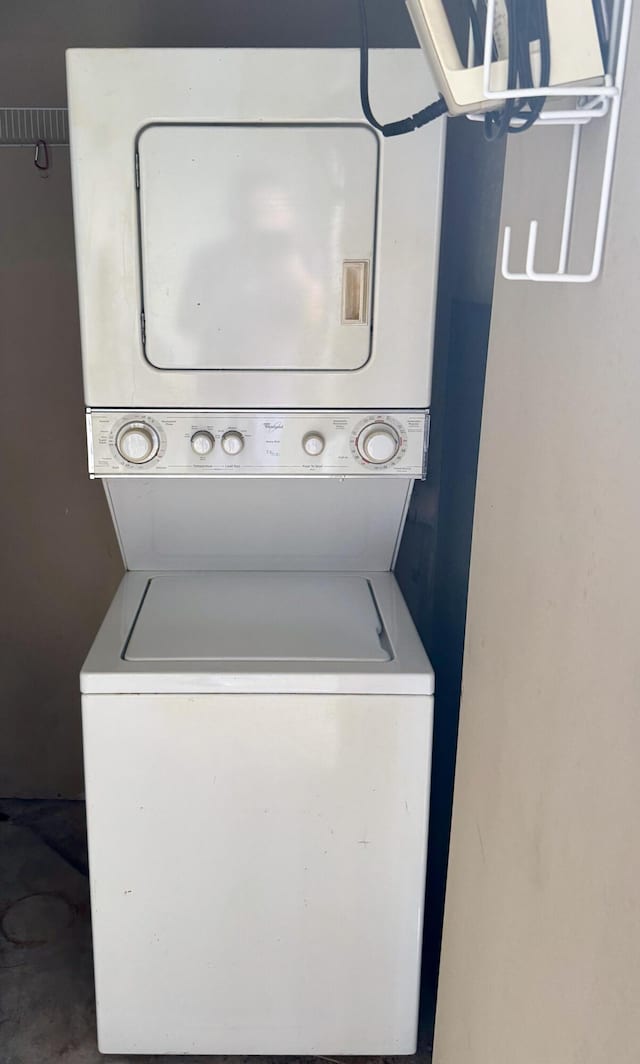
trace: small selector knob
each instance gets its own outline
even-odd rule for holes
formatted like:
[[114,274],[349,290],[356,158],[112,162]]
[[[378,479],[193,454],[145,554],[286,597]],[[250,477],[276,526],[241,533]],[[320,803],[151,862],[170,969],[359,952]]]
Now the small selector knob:
[[202,430],[198,430],[191,436],[191,447],[195,454],[201,456],[205,456],[211,453],[214,447],[214,437],[208,431]]
[[143,464],[153,459],[158,453],[160,441],[158,435],[151,425],[144,422],[129,422],[123,426],[117,434],[116,445],[119,454],[128,462],[135,464]]
[[318,432],[313,431],[308,433],[303,437],[302,445],[306,454],[310,456],[319,456],[323,452],[325,445],[325,438]]
[[357,441],[358,450],[362,458],[373,464],[381,465],[389,462],[397,455],[400,445],[400,439],[395,429],[387,423],[381,422],[368,425],[360,434]]
[[229,430],[222,435],[221,443],[222,449],[226,454],[231,456],[239,454],[242,450],[244,446],[244,439],[243,434],[235,430]]

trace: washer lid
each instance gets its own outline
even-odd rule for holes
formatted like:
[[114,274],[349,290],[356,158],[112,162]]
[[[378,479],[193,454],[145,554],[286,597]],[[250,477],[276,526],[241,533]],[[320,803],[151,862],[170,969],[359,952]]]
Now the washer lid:
[[257,662],[385,662],[394,658],[369,579],[359,574],[211,572],[198,574],[180,573],[151,577],[123,654],[125,661],[140,662],[184,661]]

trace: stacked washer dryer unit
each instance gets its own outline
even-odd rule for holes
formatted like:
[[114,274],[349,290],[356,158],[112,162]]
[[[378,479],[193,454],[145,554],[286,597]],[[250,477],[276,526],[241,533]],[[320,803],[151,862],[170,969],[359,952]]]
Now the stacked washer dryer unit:
[[[359,104],[357,52],[322,50],[75,50],[67,54],[73,185],[90,474],[103,479],[127,571],[81,673],[99,1046],[107,1053],[411,1054],[416,1043],[432,727],[433,674],[392,573],[411,488],[425,470],[441,190],[443,125],[386,141],[364,122]],[[371,55],[372,94],[382,120],[411,112],[434,93],[420,53],[385,51]]]

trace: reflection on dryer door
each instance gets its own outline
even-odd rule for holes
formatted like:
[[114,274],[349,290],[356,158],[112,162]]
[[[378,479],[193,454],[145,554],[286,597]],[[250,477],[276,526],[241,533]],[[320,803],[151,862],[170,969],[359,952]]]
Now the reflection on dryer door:
[[370,129],[357,125],[193,125],[149,125],[138,137],[139,170],[140,248],[145,324],[145,354],[151,365],[163,370],[355,370],[366,363],[370,355],[371,286],[375,239],[379,141]]

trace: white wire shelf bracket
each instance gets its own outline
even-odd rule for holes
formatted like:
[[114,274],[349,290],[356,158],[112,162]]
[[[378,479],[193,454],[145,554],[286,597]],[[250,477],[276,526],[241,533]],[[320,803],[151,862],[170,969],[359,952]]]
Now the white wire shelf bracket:
[[[573,126],[557,269],[553,271],[538,271],[535,264],[540,220],[534,219],[530,222],[524,269],[519,272],[510,268],[512,228],[505,226],[500,271],[507,280],[549,283],[591,283],[597,279],[602,269],[613,177],[630,30],[633,0],[613,0],[610,22],[607,69],[601,85],[549,85],[500,91],[491,89],[492,55],[496,14],[496,0],[488,0],[483,59],[483,93],[486,101],[496,101],[496,109],[510,99],[545,98],[552,101],[576,99],[575,107],[545,108],[536,119],[537,126]],[[584,128],[596,118],[609,120],[596,222],[591,267],[584,272],[570,272],[569,267],[577,183],[579,172],[581,138]],[[471,121],[484,121],[483,114],[467,115]]]

